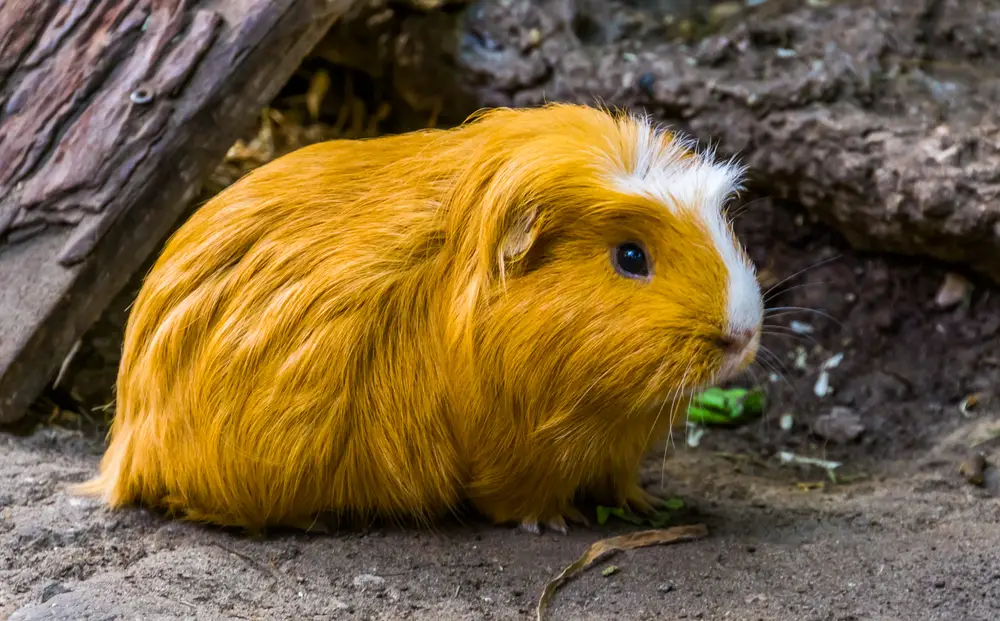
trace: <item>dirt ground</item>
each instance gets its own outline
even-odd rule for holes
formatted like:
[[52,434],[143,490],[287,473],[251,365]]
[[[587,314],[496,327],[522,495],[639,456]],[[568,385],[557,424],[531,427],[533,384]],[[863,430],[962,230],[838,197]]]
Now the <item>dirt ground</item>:
[[[643,478],[649,491],[684,499],[677,524],[705,523],[711,534],[699,541],[622,553],[565,585],[554,597],[550,619],[697,619],[745,621],[988,621],[1000,616],[1000,400],[1000,291],[970,275],[972,293],[948,308],[934,303],[948,270],[939,264],[854,252],[839,234],[809,218],[801,207],[759,195],[749,198],[737,224],[768,286],[781,282],[767,302],[771,312],[765,352],[742,383],[766,385],[769,404],[763,417],[740,428],[697,430],[650,455]],[[88,336],[61,381],[38,402],[32,415],[14,428],[0,430],[0,619],[85,621],[194,619],[315,620],[340,619],[531,619],[543,585],[597,540],[635,527],[618,523],[537,536],[475,520],[439,524],[432,532],[386,528],[329,534],[275,533],[256,540],[228,531],[172,522],[140,509],[113,513],[65,493],[64,486],[92,475],[101,453],[105,419],[95,407],[108,401],[131,287]],[[787,455],[840,462],[832,479],[822,467],[785,462]],[[986,463],[974,485],[960,469],[975,454]],[[816,384],[830,359],[828,395],[816,396]],[[233,181],[242,169],[234,164],[214,187]],[[344,122],[363,134],[365,122],[355,117]],[[313,67],[294,80],[305,90]],[[306,141],[326,137],[319,127]],[[973,395],[975,407],[959,407]]]

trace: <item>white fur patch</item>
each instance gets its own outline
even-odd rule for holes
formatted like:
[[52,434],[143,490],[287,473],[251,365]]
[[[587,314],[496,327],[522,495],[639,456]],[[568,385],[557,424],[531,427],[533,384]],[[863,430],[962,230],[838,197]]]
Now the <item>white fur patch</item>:
[[757,329],[762,319],[761,295],[754,268],[744,257],[722,211],[726,201],[741,188],[745,168],[732,161],[717,161],[713,151],[698,153],[695,142],[676,136],[670,146],[662,147],[661,137],[665,129],[653,126],[649,118],[635,118],[639,129],[634,169],[617,171],[614,180],[617,188],[623,192],[651,197],[660,201],[674,213],[687,212],[702,220],[728,271],[727,329],[733,332]]

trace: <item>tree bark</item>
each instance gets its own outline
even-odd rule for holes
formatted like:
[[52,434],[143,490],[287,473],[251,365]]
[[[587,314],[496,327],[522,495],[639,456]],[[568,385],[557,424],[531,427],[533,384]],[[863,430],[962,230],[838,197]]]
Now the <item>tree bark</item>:
[[287,80],[310,49],[354,0],[0,0],[0,422],[16,421],[51,378],[68,352],[137,268],[161,243],[218,161]]

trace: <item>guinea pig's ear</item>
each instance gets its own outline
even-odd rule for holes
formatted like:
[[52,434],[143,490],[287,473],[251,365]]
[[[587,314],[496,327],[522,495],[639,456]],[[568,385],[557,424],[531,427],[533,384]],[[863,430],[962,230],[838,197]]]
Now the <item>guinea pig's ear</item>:
[[501,241],[499,252],[499,266],[502,277],[506,272],[506,267],[508,263],[516,262],[524,256],[532,246],[538,236],[538,209],[534,206],[520,215],[505,233]]

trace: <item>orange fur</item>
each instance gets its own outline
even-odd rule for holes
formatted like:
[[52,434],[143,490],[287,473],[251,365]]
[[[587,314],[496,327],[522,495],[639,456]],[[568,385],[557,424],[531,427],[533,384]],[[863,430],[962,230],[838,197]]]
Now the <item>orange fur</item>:
[[[334,141],[308,146],[259,168],[209,201],[169,240],[139,293],[128,322],[117,386],[117,410],[98,477],[74,488],[117,507],[135,503],[166,508],[184,518],[254,528],[274,524],[302,525],[321,512],[429,520],[466,500],[494,520],[555,520],[572,514],[578,492],[641,507],[649,500],[636,481],[642,455],[684,411],[688,390],[717,380],[724,356],[715,343],[725,323],[725,269],[703,226],[654,200],[624,194],[606,180],[608,166],[632,167],[640,126],[632,117],[581,106],[553,105],[531,110],[492,110],[455,129],[424,131],[360,141]],[[621,277],[608,259],[615,243],[641,238],[654,262],[648,283]]]

